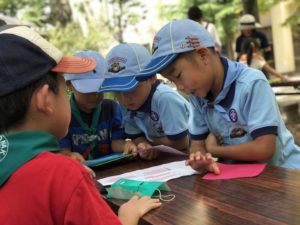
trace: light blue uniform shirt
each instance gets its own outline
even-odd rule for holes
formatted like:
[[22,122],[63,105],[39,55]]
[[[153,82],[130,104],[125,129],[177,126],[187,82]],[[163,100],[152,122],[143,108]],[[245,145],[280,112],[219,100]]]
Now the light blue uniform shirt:
[[136,138],[140,136],[144,136],[151,142],[153,138],[157,138],[165,136],[173,140],[184,137],[188,134],[188,123],[190,107],[189,102],[185,99],[176,91],[164,84],[157,81],[153,86],[150,94],[148,98],[141,108],[136,111],[130,111],[123,108],[123,126],[124,126],[126,135],[131,138]]
[[276,134],[276,151],[269,163],[288,168],[300,169],[300,148],[295,144],[293,136],[287,129],[281,117],[274,93],[264,75],[261,71],[247,67],[241,64],[222,58],[222,62],[225,70],[225,81],[222,90],[213,103],[210,102],[206,99],[194,96],[190,96],[191,106],[192,107],[189,128],[190,138],[196,140],[201,140],[206,138],[209,132],[223,136],[225,145],[232,145],[244,143],[266,134]]

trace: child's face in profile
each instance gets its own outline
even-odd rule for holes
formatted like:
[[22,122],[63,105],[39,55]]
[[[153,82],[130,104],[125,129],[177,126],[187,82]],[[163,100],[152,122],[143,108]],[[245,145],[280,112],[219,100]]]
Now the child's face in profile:
[[190,55],[180,56],[176,59],[171,64],[161,71],[161,74],[175,84],[178,90],[187,94],[191,94],[200,97],[206,97],[211,88],[213,82],[208,67],[204,61],[200,54],[199,55],[196,51],[191,53],[186,53]]
[[54,129],[51,133],[58,138],[62,138],[67,134],[69,125],[71,118],[71,111],[68,97],[66,93],[66,85],[63,76],[59,76],[59,89],[58,94],[54,94],[55,100],[54,102],[55,106],[54,114],[55,114],[53,118],[55,118],[52,124],[53,124]]
[[152,85],[152,83],[151,79],[147,80],[139,83],[139,85],[133,90],[132,91],[123,93],[124,92],[116,92],[115,95],[118,101],[126,108],[130,110],[136,110],[140,108],[144,103],[147,99],[150,93]]
[[88,113],[92,112],[103,99],[103,93],[91,92],[93,93],[82,93],[78,92],[71,84],[69,86],[71,89],[74,95],[75,100],[77,104],[80,109],[81,110],[87,113]]

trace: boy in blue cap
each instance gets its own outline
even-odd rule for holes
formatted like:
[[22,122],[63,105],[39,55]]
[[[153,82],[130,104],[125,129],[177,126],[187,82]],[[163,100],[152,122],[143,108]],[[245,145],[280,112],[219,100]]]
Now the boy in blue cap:
[[133,142],[125,141],[125,135],[124,130],[122,127],[122,117],[119,104],[112,100],[107,99],[103,99],[103,93],[98,93],[99,88],[104,79],[105,65],[105,61],[101,54],[94,51],[80,51],[75,54],[75,56],[85,57],[94,59],[97,64],[96,68],[92,71],[78,75],[79,74],[66,74],[64,75],[67,85],[72,92],[70,99],[70,102],[72,115],[68,133],[64,138],[60,140],[60,145],[62,149],[61,153],[68,155],[80,161],[97,158],[115,152],[131,152],[136,150],[136,146]]
[[[241,64],[220,56],[214,52],[214,43],[210,35],[203,26],[193,21],[186,19],[174,20],[163,27],[155,36],[153,46],[153,54],[150,62],[136,79],[140,80],[147,79],[158,72],[175,83],[178,89],[190,95],[190,100],[193,108],[189,128],[191,140],[190,159],[186,162],[196,169],[206,164],[210,165],[210,160],[206,161],[206,153],[218,157],[235,161],[264,161],[287,168],[300,169],[300,148],[296,146],[292,135],[286,128],[279,112],[274,93],[262,72],[247,67]],[[219,172],[217,166],[212,166],[210,170]],[[213,134],[208,137],[209,132]],[[219,145],[220,141],[224,145]]]
[[[111,49],[106,58],[107,68],[107,76],[99,90],[115,92],[117,98],[121,105],[125,107],[124,112],[123,123],[126,135],[134,141],[139,150],[146,149],[155,145],[166,145],[181,150],[186,149],[188,145],[187,127],[189,115],[189,103],[178,93],[169,87],[153,77],[142,82],[135,81],[135,76],[139,76],[140,72],[150,59],[150,54],[144,46],[132,43],[122,43]],[[139,151],[140,158],[149,160],[158,157],[158,151],[148,151]]]
[[65,91],[65,82],[61,74],[66,73],[83,73],[93,70],[97,63],[92,59],[70,56],[63,56],[61,52],[33,30],[25,26],[4,25],[0,29],[0,177],[0,220],[2,224],[20,225],[45,224],[116,225],[126,224],[131,225],[137,224],[139,218],[148,211],[159,206],[159,200],[144,197],[140,199],[136,196],[119,208],[119,220],[113,212],[101,197],[88,173],[81,164],[74,160],[59,154],[52,154],[59,151],[59,146],[57,139],[61,138],[66,134],[70,120],[70,107]]

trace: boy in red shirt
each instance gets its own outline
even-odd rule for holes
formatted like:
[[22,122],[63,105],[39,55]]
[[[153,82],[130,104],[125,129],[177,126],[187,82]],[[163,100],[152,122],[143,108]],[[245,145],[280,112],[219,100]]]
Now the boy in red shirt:
[[0,218],[1,224],[19,225],[47,224],[82,224],[86,225],[93,224],[137,224],[140,217],[150,210],[159,206],[159,201],[154,199],[133,197],[130,201],[121,206],[118,219],[100,196],[87,171],[79,162],[59,154],[50,153],[59,151],[58,139],[66,135],[70,119],[70,108],[65,91],[65,83],[61,73],[83,73],[95,69],[95,61],[85,58],[63,56],[61,52],[32,30],[25,26],[13,26],[5,25],[0,28],[0,176]]

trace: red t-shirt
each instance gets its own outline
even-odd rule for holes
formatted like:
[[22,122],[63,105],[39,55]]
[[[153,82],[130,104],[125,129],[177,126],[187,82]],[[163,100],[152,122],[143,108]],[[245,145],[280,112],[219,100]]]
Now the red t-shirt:
[[74,160],[65,156],[48,152],[43,152],[25,164],[16,171],[0,189],[0,221],[1,225],[54,225],[70,224],[87,225],[91,224],[96,225],[121,225],[117,217],[101,197],[92,180],[85,169]]

